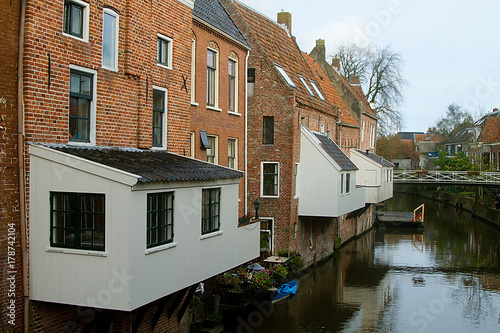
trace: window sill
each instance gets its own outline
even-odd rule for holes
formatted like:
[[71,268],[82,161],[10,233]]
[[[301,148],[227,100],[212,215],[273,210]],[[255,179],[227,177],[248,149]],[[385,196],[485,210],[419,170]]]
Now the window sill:
[[80,37],[72,35],[68,33],[62,32],[63,36],[69,37],[82,42],[88,43],[88,39],[84,38],[85,37]]
[[109,255],[105,252],[94,251],[88,250],[81,250],[75,249],[59,248],[47,247],[45,252],[56,253],[68,254],[83,255],[93,256],[102,257],[106,257]]
[[194,106],[199,106],[199,103],[195,102],[191,102],[191,105]]
[[218,231],[207,234],[201,235],[200,240],[202,240],[218,236],[223,234],[223,231],[220,230]]
[[211,110],[221,112],[222,110],[222,109],[212,106],[208,106],[207,104],[206,108],[207,110]]
[[262,198],[277,199],[281,198],[278,196],[280,195],[276,196],[262,195],[261,195]]
[[160,63],[157,63],[158,66],[165,69],[172,70],[172,66],[168,66]]
[[69,141],[69,139],[67,145],[84,146],[93,146],[91,147],[95,146],[95,144],[94,142],[90,142],[74,141]]
[[102,65],[102,68],[106,70],[114,72],[118,72],[120,70],[116,67],[117,68],[109,67]]
[[241,117],[241,114],[237,112],[234,112],[228,111],[228,114]]
[[145,255],[147,255],[162,251],[172,248],[176,247],[177,245],[176,241],[171,243],[164,244],[153,248],[148,249],[145,251]]

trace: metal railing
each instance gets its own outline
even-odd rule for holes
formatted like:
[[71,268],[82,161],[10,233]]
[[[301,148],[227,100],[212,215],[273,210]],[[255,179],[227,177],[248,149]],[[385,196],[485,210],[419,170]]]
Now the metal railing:
[[475,184],[500,185],[500,172],[478,172],[456,171],[440,171],[400,170],[394,170],[393,177],[394,183],[430,183],[437,184],[435,183],[452,184]]

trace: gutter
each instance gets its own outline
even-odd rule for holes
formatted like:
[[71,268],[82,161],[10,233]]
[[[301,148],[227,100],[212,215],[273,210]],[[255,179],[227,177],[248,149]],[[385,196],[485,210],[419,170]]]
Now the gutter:
[[22,249],[22,270],[23,288],[24,310],[24,332],[28,332],[29,324],[29,296],[28,273],[27,231],[26,226],[26,191],[25,176],[24,153],[24,123],[23,84],[24,84],[23,77],[24,39],[26,8],[26,0],[21,0],[20,5],[20,18],[19,35],[18,54],[17,101],[17,108],[18,132],[17,136],[18,156],[19,197],[20,221],[21,251]]
[[247,49],[247,54],[245,58],[245,88],[244,92],[245,100],[244,104],[245,120],[245,145],[244,143],[245,164],[244,168],[245,172],[245,181],[244,188],[245,186],[244,203],[244,214],[247,215],[248,211],[248,92],[247,88],[248,72],[248,59],[251,52]]

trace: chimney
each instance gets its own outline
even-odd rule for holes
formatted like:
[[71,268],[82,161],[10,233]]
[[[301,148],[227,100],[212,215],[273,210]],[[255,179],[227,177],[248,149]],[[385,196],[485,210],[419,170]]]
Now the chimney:
[[358,85],[360,84],[359,80],[359,76],[355,75],[351,75],[350,78],[350,83],[353,85]]
[[336,57],[335,57],[333,58],[332,59],[332,65],[338,72],[340,69],[340,58]]
[[292,21],[291,13],[287,12],[284,12],[283,10],[277,14],[277,23],[281,25],[284,25],[288,31],[288,33],[291,37],[292,35],[291,27]]

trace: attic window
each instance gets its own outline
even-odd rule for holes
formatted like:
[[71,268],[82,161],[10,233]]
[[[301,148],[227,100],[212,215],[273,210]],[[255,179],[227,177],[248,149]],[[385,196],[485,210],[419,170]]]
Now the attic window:
[[322,101],[325,101],[325,99],[320,91],[314,82],[315,81],[310,80],[309,81],[318,95]]
[[290,87],[295,88],[296,88],[296,85],[294,83],[281,66],[275,63],[276,64],[274,64],[276,68],[280,73],[285,80],[289,85]]
[[208,140],[207,134],[205,130],[200,130],[200,136],[202,147],[202,149],[210,149],[212,148]]
[[298,75],[298,76],[300,80],[303,84],[309,93],[310,95],[314,97],[314,94],[307,83],[306,82],[302,76]]

